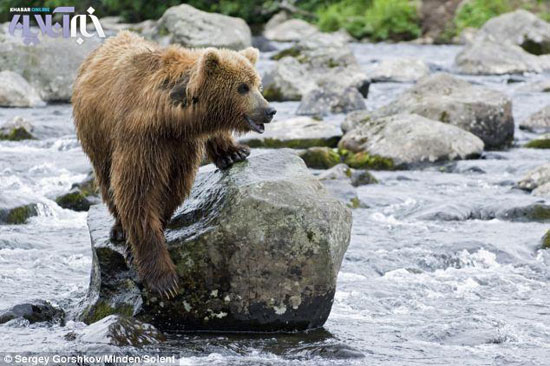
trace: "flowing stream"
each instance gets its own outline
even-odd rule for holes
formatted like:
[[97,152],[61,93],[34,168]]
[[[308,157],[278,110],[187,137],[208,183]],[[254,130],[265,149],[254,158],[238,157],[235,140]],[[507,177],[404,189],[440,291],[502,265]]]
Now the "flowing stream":
[[[514,184],[529,170],[550,161],[550,150],[523,149],[518,146],[536,136],[516,129],[515,147],[505,151],[486,152],[482,158],[407,171],[373,172],[381,184],[363,186],[356,189],[362,206],[353,211],[352,238],[338,278],[338,287],[332,311],[324,329],[294,334],[189,334],[174,336],[160,346],[136,350],[68,340],[65,334],[84,328],[84,323],[69,321],[64,327],[12,322],[0,326],[0,352],[131,352],[139,354],[177,353],[181,365],[456,365],[547,365],[550,359],[550,251],[539,250],[541,236],[550,228],[547,223],[493,219],[483,213],[521,206],[544,200],[514,188]],[[91,264],[91,252],[85,214],[62,209],[55,204],[54,198],[85,178],[90,166],[74,135],[70,105],[50,105],[36,109],[0,108],[0,122],[21,116],[32,123],[40,140],[17,142],[0,141],[0,205],[38,203],[40,214],[23,225],[0,225],[0,310],[33,299],[45,299],[61,307],[71,316],[87,291]],[[374,61],[390,57],[416,57],[427,61],[433,70],[453,71],[453,61],[461,46],[424,46],[408,44],[352,44],[353,51],[366,71]],[[524,84],[550,75],[530,75],[523,77],[483,77],[461,76],[472,82],[502,91],[512,98],[516,124],[550,102],[550,93],[522,92]],[[390,101],[412,84],[381,83],[372,85],[367,101],[368,109],[374,109]],[[293,115],[297,107],[295,102],[277,103],[278,120]],[[265,54],[259,64],[260,71],[270,65]],[[331,116],[327,119],[339,124],[343,116]],[[484,221],[470,217],[488,217]]]

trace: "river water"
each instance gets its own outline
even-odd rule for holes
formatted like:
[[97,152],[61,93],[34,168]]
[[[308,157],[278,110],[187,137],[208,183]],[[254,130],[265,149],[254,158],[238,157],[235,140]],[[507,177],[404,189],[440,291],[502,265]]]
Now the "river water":
[[[84,328],[84,324],[70,320],[64,327],[12,322],[0,326],[0,352],[105,352],[109,351],[145,353],[174,352],[183,365],[475,365],[548,365],[550,358],[550,253],[538,249],[541,238],[549,227],[547,223],[493,219],[483,213],[524,206],[542,200],[514,188],[514,184],[528,171],[550,160],[550,151],[518,148],[521,144],[535,136],[516,129],[516,146],[506,151],[485,152],[483,158],[408,171],[374,172],[381,184],[360,187],[356,190],[362,207],[353,211],[352,239],[342,265],[333,309],[324,329],[303,333],[276,335],[223,335],[193,334],[174,336],[164,345],[142,350],[110,347],[67,340],[65,334]],[[33,124],[40,140],[21,142],[0,142],[0,205],[39,203],[40,213],[23,225],[2,225],[0,231],[0,310],[33,298],[48,300],[72,314],[86,293],[91,265],[91,253],[85,214],[59,208],[52,199],[86,177],[89,165],[76,140],[72,126],[70,105],[50,105],[39,109],[0,109],[0,122],[22,116]],[[461,46],[384,45],[355,44],[351,47],[366,71],[377,60],[392,57],[416,57],[427,61],[433,70],[453,71],[453,60]],[[505,92],[513,99],[514,115],[517,123],[550,102],[550,93],[530,93],[521,91],[525,83],[546,77],[540,74],[521,77],[464,77],[470,81]],[[411,84],[385,83],[372,85],[367,104],[369,109],[374,109],[390,101]],[[294,115],[297,102],[277,103],[278,119]],[[265,55],[258,66],[262,70],[270,65]],[[341,121],[343,116],[332,116],[333,124]],[[481,221],[470,217],[488,217]]]

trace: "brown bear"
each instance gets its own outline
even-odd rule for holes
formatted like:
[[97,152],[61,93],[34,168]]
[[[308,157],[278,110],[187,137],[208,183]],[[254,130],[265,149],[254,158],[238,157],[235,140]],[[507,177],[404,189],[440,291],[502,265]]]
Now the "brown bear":
[[261,95],[261,80],[254,66],[258,57],[258,49],[248,48],[239,52],[223,49],[187,49],[174,45],[162,48],[130,32],[121,32],[90,54],[80,67],[73,89],[73,112],[77,135],[85,152],[91,160],[104,201],[116,220],[110,234],[113,240],[127,240],[139,275],[149,289],[168,297],[177,295],[177,274],[165,244],[164,230],[173,213],[190,192],[197,171],[205,152],[218,168],[223,169],[245,159],[250,153],[249,147],[235,143],[231,132],[264,131],[264,123],[270,122],[276,112]]

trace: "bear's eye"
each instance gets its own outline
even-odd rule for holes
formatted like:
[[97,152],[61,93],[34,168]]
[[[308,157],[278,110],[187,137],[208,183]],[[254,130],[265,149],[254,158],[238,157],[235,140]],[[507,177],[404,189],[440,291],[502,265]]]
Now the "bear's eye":
[[238,90],[239,94],[246,94],[249,90],[249,86],[245,83],[243,83],[239,85]]

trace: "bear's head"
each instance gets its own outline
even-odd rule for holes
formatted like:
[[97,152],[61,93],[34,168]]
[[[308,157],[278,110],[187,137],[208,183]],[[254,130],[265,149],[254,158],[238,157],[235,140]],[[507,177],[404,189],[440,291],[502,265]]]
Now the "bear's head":
[[261,93],[261,79],[254,66],[259,56],[259,50],[250,47],[240,51],[209,48],[205,49],[199,57],[186,85],[184,90],[178,91],[177,87],[173,89],[171,96],[173,100],[184,97],[189,102],[204,111],[206,123],[212,125],[213,129],[227,129],[240,132],[254,131],[260,133],[264,132],[264,124],[271,122],[276,111],[265,99]]

